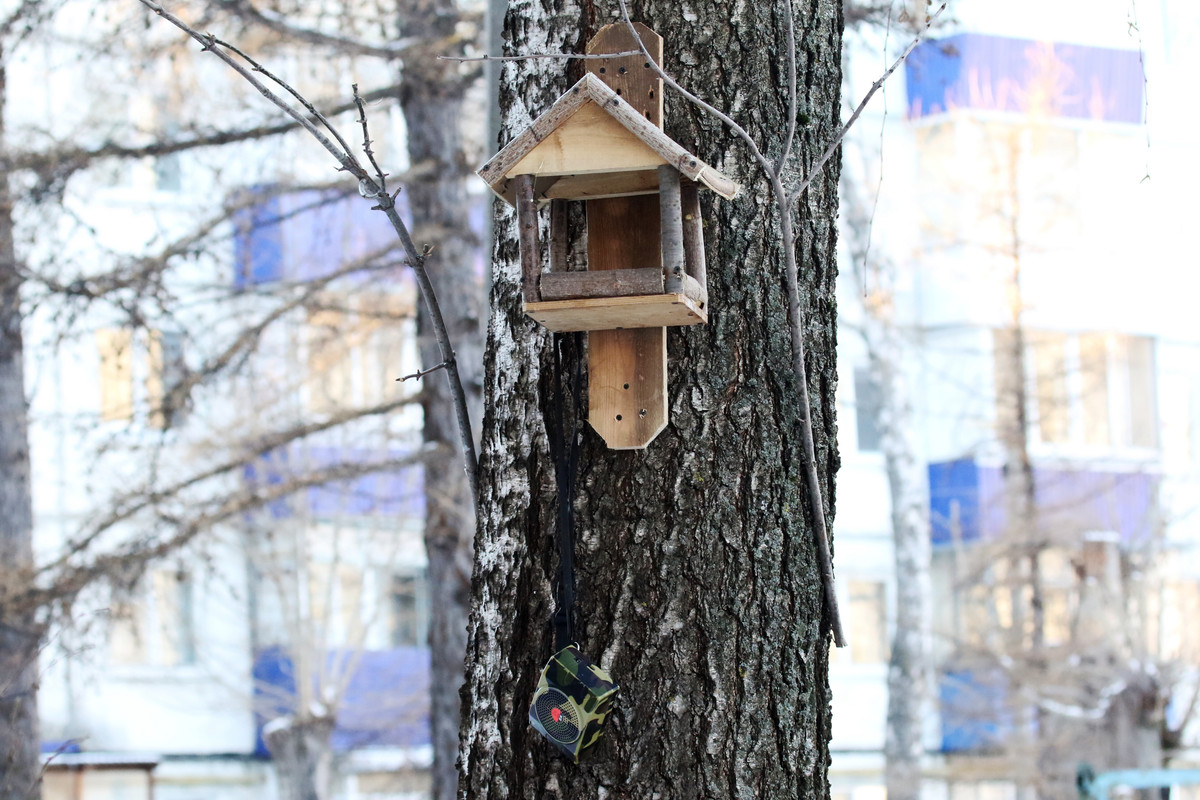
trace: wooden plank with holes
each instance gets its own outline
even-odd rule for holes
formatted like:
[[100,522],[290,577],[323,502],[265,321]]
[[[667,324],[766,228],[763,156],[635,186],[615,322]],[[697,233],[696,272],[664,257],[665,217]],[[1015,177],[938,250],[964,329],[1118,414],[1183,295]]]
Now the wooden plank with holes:
[[[595,330],[589,334],[589,422],[612,449],[644,449],[668,423],[666,327],[631,330]],[[658,194],[587,201],[589,270],[627,269],[639,264],[662,264]],[[585,61],[588,72],[599,78],[652,126],[661,130],[663,123],[662,81],[640,55]],[[586,51],[592,54],[638,50],[637,40],[624,23],[605,25],[588,43]],[[644,25],[635,22],[637,33],[655,60],[662,63],[663,39]]]
[[[617,330],[591,330],[588,339],[589,422],[611,449],[643,449],[666,427],[668,417],[666,331],[664,327]],[[635,268],[636,264],[661,263],[658,195],[587,201],[589,271],[597,271]]]
[[[588,72],[597,76],[654,126],[661,128],[663,123],[663,103],[662,80],[640,54],[609,59],[590,59],[585,62]],[[624,22],[603,26],[586,46],[586,52],[591,55],[639,50],[638,42]],[[661,64],[663,59],[663,38],[642,23],[633,23],[638,35],[656,62]]]

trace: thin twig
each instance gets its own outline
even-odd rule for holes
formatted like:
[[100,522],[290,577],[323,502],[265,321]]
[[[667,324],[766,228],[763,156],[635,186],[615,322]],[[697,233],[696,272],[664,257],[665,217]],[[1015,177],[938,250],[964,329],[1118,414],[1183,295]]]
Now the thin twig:
[[499,56],[485,55],[477,57],[462,57],[439,55],[438,60],[461,62],[519,61],[537,59],[597,60],[636,55],[640,55],[640,51],[634,50],[613,53],[597,54],[578,54],[566,53],[532,54],[513,56]]
[[695,105],[721,121],[745,143],[767,178],[778,208],[780,240],[783,247],[789,306],[789,323],[793,355],[793,369],[801,398],[801,436],[805,459],[806,484],[813,504],[812,514],[827,611],[835,644],[841,648],[845,643],[835,591],[828,537],[816,460],[803,337],[804,322],[799,295],[798,267],[795,254],[795,235],[791,218],[792,208],[799,197],[812,183],[832,157],[875,93],[909,55],[947,6],[946,1],[931,15],[907,49],[874,84],[797,187],[789,192],[781,179],[794,141],[799,92],[796,74],[796,53],[794,18],[790,5],[786,16],[789,121],[782,148],[775,163],[771,163],[747,131],[728,115],[683,88],[654,61],[633,24],[624,0],[618,0],[623,20],[638,43],[642,55],[665,83]]
[[744,142],[769,178],[775,176],[773,165],[760,150],[757,144],[747,131],[730,116],[714,106],[706,102],[677,83],[657,62],[650,53],[633,23],[629,15],[625,0],[618,0],[622,18],[639,45],[639,52],[657,75],[669,86],[682,95],[690,102],[721,121]]
[[334,35],[310,28],[304,28],[289,22],[283,15],[276,12],[261,10],[245,0],[222,0],[221,10],[252,22],[289,38],[335,49],[340,53],[348,53],[392,60],[404,57],[411,48],[422,43],[418,37],[412,37],[391,42],[386,45],[373,45],[359,39]]
[[809,169],[808,175],[787,197],[789,208],[809,186],[837,150],[850,129],[859,118],[874,95],[906,59],[921,41],[939,16],[946,10],[948,3],[944,1],[935,13],[926,18],[926,22],[905,50],[881,76],[876,80],[834,138],[826,150]]
[[[789,205],[786,201],[787,192],[781,178],[785,157],[775,165],[769,161],[747,131],[729,116],[684,89],[654,61],[629,16],[625,0],[618,0],[623,20],[638,43],[644,58],[666,83],[695,104],[721,120],[745,142],[767,178],[777,205],[780,242],[783,248],[789,307],[789,326],[792,349],[792,365],[799,392],[801,442],[806,483],[811,505],[811,514],[827,619],[836,647],[846,646],[836,594],[822,494],[817,469],[803,337],[804,320],[800,304],[798,270],[795,254],[795,240]],[[793,109],[798,101],[794,96],[789,99],[789,107]],[[794,95],[798,90],[798,84],[789,87]]]
[[1131,12],[1131,19],[1129,23],[1129,32],[1137,35],[1139,62],[1142,71],[1143,87],[1143,104],[1141,124],[1145,132],[1146,146],[1145,173],[1140,182],[1150,181],[1150,161],[1151,151],[1150,128],[1148,124],[1148,79],[1146,70],[1145,49],[1138,19],[1136,0],[1130,0]]
[[[382,191],[375,178],[359,163],[344,140],[315,109],[292,88],[257,65],[252,72],[226,51],[227,45],[209,34],[202,34],[152,0],[139,0],[142,4],[201,44],[203,49],[213,53],[254,87],[266,98],[295,120],[337,160],[341,169],[356,178],[363,194],[377,200],[377,205],[373,207],[386,215],[402,245],[426,306],[440,352],[446,365],[447,379],[453,400],[464,465],[474,502],[478,504],[477,459],[464,388],[454,358],[454,349],[434,290],[425,266],[425,253],[418,251],[406,226],[395,207],[394,197]],[[340,145],[336,144],[306,116],[268,88],[254,75],[254,71],[263,73],[285,89],[328,127]]]
[[404,382],[410,379],[414,379],[419,380],[426,376],[449,366],[449,362],[443,362],[424,370],[419,370],[416,372],[397,379],[397,382]]
[[790,4],[786,18],[789,122],[781,150],[775,163],[771,163],[748,132],[728,115],[685,89],[661,68],[650,54],[630,18],[625,0],[618,0],[622,18],[639,45],[641,55],[665,83],[695,105],[721,121],[745,143],[767,178],[778,208],[780,240],[783,247],[789,306],[789,320],[793,357],[793,371],[797,381],[801,404],[801,437],[805,460],[806,483],[812,503],[812,517],[828,617],[835,644],[840,647],[845,644],[834,584],[832,564],[816,459],[803,336],[804,322],[799,295],[798,267],[795,255],[795,236],[791,216],[791,208],[800,195],[812,182],[832,156],[873,95],[908,56],[946,6],[945,1],[934,14],[927,18],[925,26],[901,56],[877,81],[800,184],[789,193],[781,179],[794,141],[798,101],[794,20]]
[[788,75],[788,127],[783,146],[776,163],[775,174],[781,175],[790,155],[795,136],[799,94],[797,72],[794,10],[790,1],[785,4],[787,11],[785,18],[786,22],[786,59]]
[[213,36],[202,34],[152,0],[138,0],[146,7],[184,32],[202,45],[202,49],[212,53],[224,62],[257,90],[267,99],[291,117],[312,136],[340,163],[343,169],[353,174],[366,173],[349,151],[348,147],[340,149],[307,117],[275,94],[244,66],[235,59],[218,44]]
[[212,41],[236,54],[252,66],[253,70],[264,75],[288,93],[308,111],[318,121],[327,129],[347,153],[352,152],[351,147],[324,115],[317,110],[314,105],[296,90],[280,78],[269,71],[259,62],[235,46],[229,43],[211,36]]
[[352,91],[354,100],[358,108],[360,116],[358,122],[362,125],[363,137],[363,149],[369,161],[375,170],[379,186],[379,191],[382,195],[387,193],[386,182],[386,175],[377,162],[371,146],[372,141],[369,135],[367,117],[364,104],[358,92],[358,84],[352,84]]

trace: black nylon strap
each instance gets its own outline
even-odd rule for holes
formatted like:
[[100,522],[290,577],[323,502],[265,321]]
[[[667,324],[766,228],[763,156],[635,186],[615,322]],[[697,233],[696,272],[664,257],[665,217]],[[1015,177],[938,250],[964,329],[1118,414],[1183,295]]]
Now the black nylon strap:
[[[554,419],[547,427],[549,442],[554,461],[558,499],[556,537],[559,559],[559,568],[555,593],[556,608],[553,619],[556,652],[574,643],[575,601],[574,540],[574,513],[573,500],[579,448],[577,425],[582,354],[582,335],[576,332],[573,336],[574,352],[574,368],[569,386],[564,384],[562,373],[562,348],[564,337],[555,333],[553,347],[554,376]],[[572,396],[568,411],[567,392]],[[570,414],[569,437],[567,419]]]

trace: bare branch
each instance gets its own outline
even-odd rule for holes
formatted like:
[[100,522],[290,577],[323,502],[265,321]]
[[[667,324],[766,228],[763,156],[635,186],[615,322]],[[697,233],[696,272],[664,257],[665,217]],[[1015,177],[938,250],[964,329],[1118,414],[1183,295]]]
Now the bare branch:
[[338,143],[348,155],[351,151],[350,146],[324,115],[319,112],[311,102],[286,82],[266,69],[261,63],[234,45],[211,36],[211,41],[217,45],[221,46],[238,55],[252,67],[254,71],[264,75],[289,94],[309,112],[310,117],[319,122],[336,139]]
[[319,422],[309,422],[232,445],[233,457],[166,487],[157,489],[139,489],[111,500],[111,510],[108,515],[93,522],[85,533],[69,543],[69,550],[57,559],[39,567],[38,575],[45,575],[66,569],[71,559],[88,549],[102,536],[117,526],[154,507],[181,497],[185,492],[209,481],[235,473],[243,468],[247,463],[286,446],[357,420],[389,414],[400,408],[420,402],[420,394],[409,396],[364,408],[346,409]]
[[405,382],[411,379],[421,380],[424,377],[448,366],[447,362],[443,362],[424,370],[419,370],[416,372],[397,379],[398,382]]
[[295,40],[302,41],[315,45],[336,48],[339,52],[381,58],[390,60],[402,57],[407,50],[420,41],[415,39],[405,39],[386,45],[374,45],[349,37],[335,35],[296,25],[271,12],[261,10],[247,0],[218,0],[217,7],[240,18]]
[[677,83],[654,59],[645,45],[630,18],[625,0],[618,0],[622,18],[639,45],[640,53],[650,65],[653,71],[669,86],[682,95],[690,102],[715,117],[723,123],[743,141],[769,178],[777,178],[777,174],[772,164],[763,154],[754,140],[746,130],[731,117],[716,107],[704,101]]
[[[805,482],[810,502],[810,512],[827,616],[835,645],[839,647],[846,645],[838,607],[823,499],[817,468],[803,335],[804,321],[800,302],[798,272],[795,251],[795,238],[790,207],[781,177],[783,159],[776,165],[769,161],[746,130],[726,114],[682,88],[653,59],[629,16],[625,0],[618,0],[623,20],[638,43],[643,56],[664,81],[694,104],[721,120],[743,140],[762,168],[771,188],[776,203],[780,242],[783,251],[789,308],[789,327],[792,349],[792,366],[800,398],[800,438],[804,461]],[[788,105],[793,107],[797,100],[792,96]]]
[[786,38],[786,61],[788,77],[788,127],[783,146],[775,166],[775,175],[781,175],[790,155],[795,134],[799,99],[796,56],[795,21],[794,10],[791,3],[787,1],[785,18]]
[[[425,254],[418,251],[405,224],[396,209],[393,197],[382,191],[375,178],[362,167],[342,138],[334,133],[341,146],[336,145],[307,117],[266,87],[252,72],[262,72],[284,88],[315,115],[315,109],[292,88],[260,67],[250,71],[227,52],[223,43],[211,35],[198,32],[151,0],[139,0],[143,4],[197,41],[232,68],[269,100],[294,119],[335,158],[344,170],[357,179],[364,195],[378,200],[375,208],[384,212],[402,244],[428,310],[437,343],[446,366],[447,378],[453,399],[464,464],[474,501],[478,503],[477,459],[465,394],[454,357],[454,352],[441,310],[425,267]],[[252,64],[252,59],[242,54]]]
[[[239,130],[199,132],[192,136],[171,141],[160,141],[140,146],[132,146],[110,141],[93,148],[66,147],[49,152],[10,152],[0,156],[0,170],[9,171],[28,170],[41,173],[53,173],[63,178],[99,158],[129,158],[159,157],[206,147],[212,147],[266,138],[291,132],[301,127],[297,121],[272,125],[261,125]],[[394,84],[360,95],[363,101],[369,103],[396,97],[400,85]],[[331,107],[321,112],[326,116],[336,116],[358,107],[356,101],[350,100]]]
[[269,101],[282,110],[318,141],[339,163],[343,169],[358,177],[368,177],[346,145],[340,149],[308,118],[273,92],[265,85],[248,69],[231,56],[214,36],[200,33],[152,0],[139,0],[142,4],[201,44],[204,51],[211,52],[236,72]]
[[461,62],[490,62],[519,61],[541,59],[594,60],[614,58],[641,54],[641,51],[632,50],[613,53],[597,54],[575,54],[567,53],[533,54],[514,56],[495,56],[487,55],[476,57],[460,57],[439,55],[438,60]]
[[386,175],[377,162],[371,146],[372,141],[369,134],[367,118],[364,104],[359,95],[357,83],[352,85],[354,100],[359,112],[358,122],[362,125],[363,139],[363,149],[377,176],[380,194],[387,194]]
[[874,95],[907,58],[920,42],[940,15],[946,10],[948,3],[944,1],[936,11],[928,17],[925,24],[905,50],[881,76],[876,80],[834,138],[825,151],[809,169],[808,175],[788,196],[787,201],[789,206],[797,200],[804,190],[808,188],[821,170],[834,154],[849,131],[861,115]]
[[[232,495],[220,495],[211,507],[190,518],[183,518],[163,511],[157,512],[158,522],[174,532],[163,540],[135,541],[113,552],[99,556],[87,563],[72,565],[63,560],[58,561],[61,570],[48,587],[33,587],[12,599],[16,607],[40,608],[55,603],[67,603],[84,588],[96,580],[107,576],[137,574],[149,563],[176,551],[190,543],[197,535],[217,525],[286,498],[304,490],[423,463],[432,452],[426,448],[411,455],[374,462],[348,462],[295,477],[281,484],[252,487]],[[240,460],[234,468],[240,468],[246,461]]]

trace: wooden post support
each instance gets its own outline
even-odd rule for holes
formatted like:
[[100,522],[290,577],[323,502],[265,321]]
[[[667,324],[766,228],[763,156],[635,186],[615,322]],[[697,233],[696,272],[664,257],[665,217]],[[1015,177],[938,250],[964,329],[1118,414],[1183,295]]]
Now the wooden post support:
[[553,199],[550,204],[550,216],[549,229],[550,233],[549,262],[550,273],[568,272],[567,254],[568,250],[567,211],[567,201],[562,199]]
[[685,257],[680,177],[679,171],[669,165],[658,166],[661,243],[662,259],[665,292],[671,294],[682,294]]
[[681,193],[683,236],[683,242],[685,253],[685,269],[707,295],[706,267],[703,230],[698,191],[696,183],[689,181],[682,184]]
[[[612,449],[644,449],[668,423],[666,327],[627,330],[594,330],[588,334],[588,391],[589,423]],[[658,196],[650,195],[587,201],[589,270],[633,269],[659,263],[661,244]],[[615,90],[652,124],[662,128],[662,82],[640,55],[585,61],[587,70]],[[623,23],[605,25],[587,44],[587,53],[611,53],[638,50],[637,41]],[[662,63],[663,39],[641,23],[634,23],[644,43],[657,62]]]
[[[668,421],[666,327],[616,330],[593,330],[588,333],[588,418],[591,425],[611,449],[644,449],[665,426]],[[593,200],[587,202],[589,271],[625,270],[651,259],[654,264],[659,258],[660,239],[657,198],[654,194],[634,197]],[[661,270],[655,267],[654,273],[661,277]]]
[[520,254],[522,266],[522,292],[525,303],[537,302],[540,298],[538,289],[541,270],[541,259],[536,202],[534,198],[534,175],[522,174],[515,177]]

